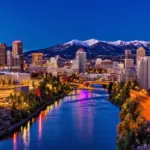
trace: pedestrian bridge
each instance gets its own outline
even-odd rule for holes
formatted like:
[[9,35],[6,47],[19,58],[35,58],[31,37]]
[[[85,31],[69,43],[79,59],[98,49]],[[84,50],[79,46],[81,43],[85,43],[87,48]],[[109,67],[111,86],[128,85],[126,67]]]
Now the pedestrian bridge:
[[90,81],[90,84],[98,84],[105,85],[109,85],[110,81],[101,81],[95,80],[97,81]]
[[92,87],[92,84],[96,84],[107,85],[109,84],[109,81],[85,81],[89,83],[89,86],[84,86],[83,84],[75,83],[70,83],[70,85],[76,86],[80,89],[85,89],[89,90],[100,89],[98,88]]

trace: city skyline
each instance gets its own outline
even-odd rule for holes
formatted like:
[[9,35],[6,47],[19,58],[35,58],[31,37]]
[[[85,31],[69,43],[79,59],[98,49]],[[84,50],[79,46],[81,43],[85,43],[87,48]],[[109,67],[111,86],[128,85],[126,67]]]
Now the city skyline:
[[150,46],[150,38],[149,34],[150,20],[150,1],[146,0],[128,0],[124,1],[116,0],[78,0],[74,1],[66,0],[6,0],[1,2],[0,15],[1,20],[0,27],[0,149],[11,150],[20,150],[24,149],[29,150],[37,149],[42,150],[48,149],[63,150],[134,150],[150,150]]
[[0,30],[0,42],[8,43],[8,45],[11,45],[11,41],[15,39],[21,40],[24,44],[25,50],[42,48],[47,47],[58,44],[75,39],[84,40],[94,38],[99,39],[103,41],[115,41],[119,39],[127,41],[136,40],[141,40],[150,41],[148,30],[149,30],[150,22],[148,19],[150,16],[148,5],[149,6],[150,2],[146,1],[131,1],[127,0],[123,5],[119,0],[109,1],[96,0],[92,1],[82,1],[76,0],[73,4],[68,0],[63,1],[63,2],[59,0],[51,2],[46,0],[42,1],[38,1],[32,0],[33,6],[30,1],[24,1],[14,0],[12,3],[8,0],[1,2],[1,6],[0,15],[1,19]]

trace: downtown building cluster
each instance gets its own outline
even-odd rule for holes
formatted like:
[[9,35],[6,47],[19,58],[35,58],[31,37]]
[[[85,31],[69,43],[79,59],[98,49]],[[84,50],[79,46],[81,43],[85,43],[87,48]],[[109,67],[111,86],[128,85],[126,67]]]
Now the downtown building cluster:
[[146,56],[146,52],[144,48],[143,47],[140,47],[136,50],[136,54],[132,54],[132,51],[130,50],[125,50],[124,55],[124,60],[120,61],[121,62],[109,60],[102,60],[101,58],[97,58],[95,63],[95,67],[98,68],[102,68],[107,70],[107,75],[108,75],[110,80],[113,81],[124,82],[128,81],[137,80],[141,88],[148,89],[150,89],[150,56]]
[[144,48],[143,47],[139,47],[136,52],[136,57],[135,64],[137,65],[134,65],[134,59],[131,58],[132,54],[130,50],[126,50],[125,53],[125,69],[134,69],[135,67],[135,71],[133,71],[137,74],[134,75],[136,80],[137,80],[141,88],[148,89],[150,89],[150,56],[146,56],[146,52]]
[[[62,72],[73,73],[79,73],[85,76],[96,78],[100,78],[102,79],[121,82],[122,81],[127,82],[125,81],[137,80],[141,87],[142,88],[146,89],[150,89],[150,56],[146,56],[146,53],[144,48],[140,47],[136,50],[136,57],[133,57],[132,51],[130,50],[125,50],[124,55],[124,60],[122,61],[103,60],[101,58],[97,58],[95,61],[94,59],[91,61],[87,60],[86,52],[81,48],[77,50],[74,60],[65,60],[58,55],[54,57],[48,58],[45,61],[44,54],[40,52],[34,53],[32,53],[31,61],[27,66],[25,70],[25,65],[23,55],[23,45],[21,41],[14,41],[12,44],[12,51],[7,49],[7,45],[5,44],[0,44],[0,66],[5,66],[11,72],[22,72],[26,71],[30,73],[51,73],[55,75]],[[93,72],[94,73],[87,72],[87,67],[89,66],[98,69],[103,69],[107,71],[99,73]]]
[[70,60],[65,60],[65,61],[58,55],[54,57],[52,57],[46,60],[46,61],[47,62],[43,63],[45,61],[44,58],[44,54],[42,53],[32,53],[32,58],[31,63],[29,67],[29,72],[36,72],[51,73],[55,75],[56,75],[61,72],[76,73],[85,73],[86,71],[86,60],[87,62],[86,56],[86,52],[82,49],[81,48],[76,52],[76,56],[74,60],[68,61]]
[[143,47],[139,47],[136,51],[136,56],[135,61],[132,57],[132,54],[131,50],[125,50],[125,56],[124,63],[125,67],[124,71],[120,76],[120,81],[137,80],[141,88],[146,89],[150,89],[150,56],[146,56],[146,52],[144,48]]
[[11,51],[7,49],[7,45],[3,43],[0,44],[0,66],[2,66],[8,68],[10,70],[14,71],[18,71],[23,72],[24,68],[24,64],[23,51],[23,45],[21,41],[14,41],[12,44],[12,51]]

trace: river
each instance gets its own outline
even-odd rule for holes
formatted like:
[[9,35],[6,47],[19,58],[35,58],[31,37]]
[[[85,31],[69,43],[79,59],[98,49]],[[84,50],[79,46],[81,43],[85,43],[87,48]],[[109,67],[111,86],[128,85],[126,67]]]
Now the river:
[[116,130],[116,126],[119,121],[118,115],[119,113],[119,109],[108,101],[108,93],[103,89],[99,88],[93,91],[87,90],[75,90],[67,96],[57,102],[53,105],[47,107],[46,110],[42,111],[37,118],[34,118],[18,131],[8,138],[0,141],[0,150],[84,150],[82,149],[89,150],[116,150],[116,137],[117,135]]

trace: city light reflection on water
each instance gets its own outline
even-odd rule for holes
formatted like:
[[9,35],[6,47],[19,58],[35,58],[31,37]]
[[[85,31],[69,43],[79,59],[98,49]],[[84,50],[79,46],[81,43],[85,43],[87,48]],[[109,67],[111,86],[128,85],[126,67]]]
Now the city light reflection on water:
[[[42,149],[47,150],[51,149],[55,150],[59,150],[63,149],[68,150],[72,149],[73,150],[77,150],[75,149],[82,150],[84,149],[89,150],[98,150],[96,149],[106,150],[108,149],[115,150],[116,138],[116,126],[119,120],[118,117],[119,109],[117,108],[107,101],[107,95],[106,91],[75,90],[67,96],[61,100],[56,101],[53,105],[47,106],[47,108],[40,113],[36,118],[32,118],[26,125],[21,127],[19,131],[15,132],[10,138],[0,142],[0,150],[34,150],[38,149],[38,150]],[[103,107],[107,105],[107,108]]]
[[48,114],[53,108],[59,108],[61,105],[61,100],[57,101],[54,104],[47,106],[45,110],[41,111],[41,112],[38,116],[37,118],[32,118],[31,121],[27,121],[29,122],[25,125],[27,126],[21,126],[19,132],[18,131],[14,133],[12,137],[13,139],[13,150],[17,150],[17,137],[20,135],[22,135],[23,145],[24,143],[24,149],[28,149],[28,147],[30,144],[30,131],[31,125],[35,123],[37,120],[38,122],[38,140],[40,141],[42,137],[42,131],[43,127],[42,122]]

